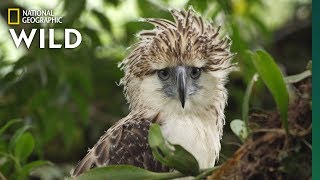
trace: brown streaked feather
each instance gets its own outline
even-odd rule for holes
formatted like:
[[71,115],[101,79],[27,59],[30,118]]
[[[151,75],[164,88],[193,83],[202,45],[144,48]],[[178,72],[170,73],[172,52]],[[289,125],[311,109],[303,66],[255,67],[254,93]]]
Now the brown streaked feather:
[[148,18],[147,18],[145,20],[150,23],[154,25],[163,29],[166,29],[171,27],[175,27],[175,24],[172,22],[165,19]]
[[145,118],[135,115],[133,116],[129,116],[121,120],[114,126],[107,131],[87,154],[78,164],[74,170],[71,176],[77,176],[86,171],[94,167],[98,167],[112,165],[131,165],[146,169],[151,171],[158,172],[168,172],[170,169],[164,166],[153,157],[152,152],[147,140],[149,128],[150,128],[151,124],[157,121],[157,116],[154,118]]
[[[125,76],[122,78],[121,83],[124,87],[125,94],[128,94],[129,83],[130,79],[137,77],[141,79],[142,76],[155,72],[154,68],[160,63],[166,62],[168,66],[174,66],[181,64],[191,65],[198,61],[205,61],[203,64],[211,65],[207,70],[221,70],[228,69],[231,63],[231,58],[224,58],[230,55],[230,40],[226,37],[219,37],[220,26],[214,27],[209,23],[205,21],[191,8],[187,10],[180,10],[172,9],[171,13],[174,19],[174,22],[164,19],[160,19],[148,18],[144,20],[156,26],[151,30],[143,30],[138,36],[140,40],[138,44],[131,53],[120,65],[125,72]],[[131,100],[134,97],[126,96],[132,110],[134,106]],[[221,61],[226,61],[226,63],[222,63]],[[222,66],[218,68],[216,65]],[[145,73],[146,69],[149,73]]]

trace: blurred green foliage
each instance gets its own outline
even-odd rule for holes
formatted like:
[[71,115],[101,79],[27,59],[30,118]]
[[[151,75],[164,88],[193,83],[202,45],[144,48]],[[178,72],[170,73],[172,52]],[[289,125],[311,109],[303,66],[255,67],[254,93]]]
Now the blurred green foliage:
[[24,125],[16,126],[17,129],[10,139],[6,136],[6,131],[16,124],[21,124],[23,120],[19,119],[12,119],[7,122],[0,130],[0,135],[1,139],[0,144],[1,179],[5,177],[9,179],[25,179],[33,169],[43,165],[50,164],[49,161],[37,160],[30,162],[27,161],[34,149],[35,144],[35,140],[33,136],[29,131],[32,126]]
[[[122,92],[122,87],[116,86],[123,73],[116,66],[128,53],[127,47],[136,41],[135,34],[143,29],[152,29],[152,25],[138,21],[140,17],[155,17],[173,19],[167,8],[186,8],[190,5],[203,16],[217,25],[222,25],[223,34],[228,34],[233,42],[232,51],[237,53],[235,60],[239,63],[240,71],[232,74],[228,84],[229,94],[229,104],[226,111],[227,123],[231,120],[241,116],[241,108],[246,86],[256,71],[247,50],[266,49],[274,55],[284,74],[302,72],[307,62],[311,57],[311,50],[307,48],[311,16],[311,0],[274,1],[252,0],[183,0],[177,1],[163,0],[159,1],[151,0],[134,0],[130,1],[110,0],[102,0],[98,1],[82,0],[76,2],[69,0],[57,0],[49,4],[39,0],[38,7],[34,7],[36,3],[31,3],[27,1],[6,1],[0,2],[1,15],[5,21],[8,7],[20,7],[26,9],[44,8],[55,10],[55,15],[64,15],[63,24],[55,25],[50,24],[46,25],[32,24],[10,27],[1,25],[1,31],[4,35],[0,39],[0,127],[5,127],[10,119],[21,118],[21,127],[33,127],[26,129],[22,138],[28,139],[30,152],[23,155],[18,150],[12,151],[2,147],[1,152],[10,153],[17,157],[22,156],[22,164],[41,159],[47,159],[55,163],[62,164],[69,163],[73,164],[85,154],[87,147],[92,145],[105,130],[128,112],[127,105]],[[47,29],[56,28],[55,42],[63,42],[62,36],[64,28],[74,28],[80,31],[83,39],[81,45],[75,49],[39,49],[38,43],[39,39],[35,39],[29,50],[21,46],[18,50],[14,47],[7,28],[15,28],[18,32],[22,28],[28,30],[39,27]],[[252,90],[252,98],[251,105],[257,108],[275,108],[275,103],[260,80]],[[230,155],[235,148],[224,145],[237,140],[227,125],[224,135],[222,155]],[[5,148],[9,141],[15,138],[16,130],[11,128],[1,134],[0,146]],[[304,59],[294,55],[298,48]],[[8,160],[0,167],[7,166]],[[281,64],[287,65],[282,68]]]

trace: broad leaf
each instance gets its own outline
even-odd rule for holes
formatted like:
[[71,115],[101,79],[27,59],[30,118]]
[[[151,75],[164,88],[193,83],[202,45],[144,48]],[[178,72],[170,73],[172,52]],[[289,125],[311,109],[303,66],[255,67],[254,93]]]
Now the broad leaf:
[[261,50],[259,50],[254,54],[251,53],[252,60],[255,67],[259,75],[270,91],[274,98],[281,115],[282,123],[287,133],[288,133],[288,123],[287,114],[289,101],[289,97],[285,82],[284,81],[282,74],[279,68],[272,57],[266,52]]

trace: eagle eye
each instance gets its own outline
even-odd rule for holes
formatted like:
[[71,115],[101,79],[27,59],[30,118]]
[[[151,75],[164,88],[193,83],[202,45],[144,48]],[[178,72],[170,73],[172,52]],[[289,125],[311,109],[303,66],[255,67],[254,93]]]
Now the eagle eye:
[[170,76],[169,69],[165,68],[165,69],[158,70],[157,73],[159,78],[163,81],[168,80]]
[[200,77],[201,73],[201,69],[199,68],[193,67],[191,70],[191,75],[190,73],[191,78],[196,79],[198,79]]

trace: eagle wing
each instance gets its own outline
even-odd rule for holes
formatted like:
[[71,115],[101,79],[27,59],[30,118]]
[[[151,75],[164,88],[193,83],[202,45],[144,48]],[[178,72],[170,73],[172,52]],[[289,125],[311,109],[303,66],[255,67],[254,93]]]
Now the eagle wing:
[[129,118],[125,118],[121,120],[107,131],[87,154],[78,164],[74,170],[71,176],[77,176],[85,171],[94,167],[98,167],[112,165],[131,165],[135,166],[152,171],[157,172],[166,172],[170,169],[164,166],[153,157],[151,149],[148,143],[148,132],[151,125],[154,121],[154,118],[150,119],[136,119],[137,115]]

